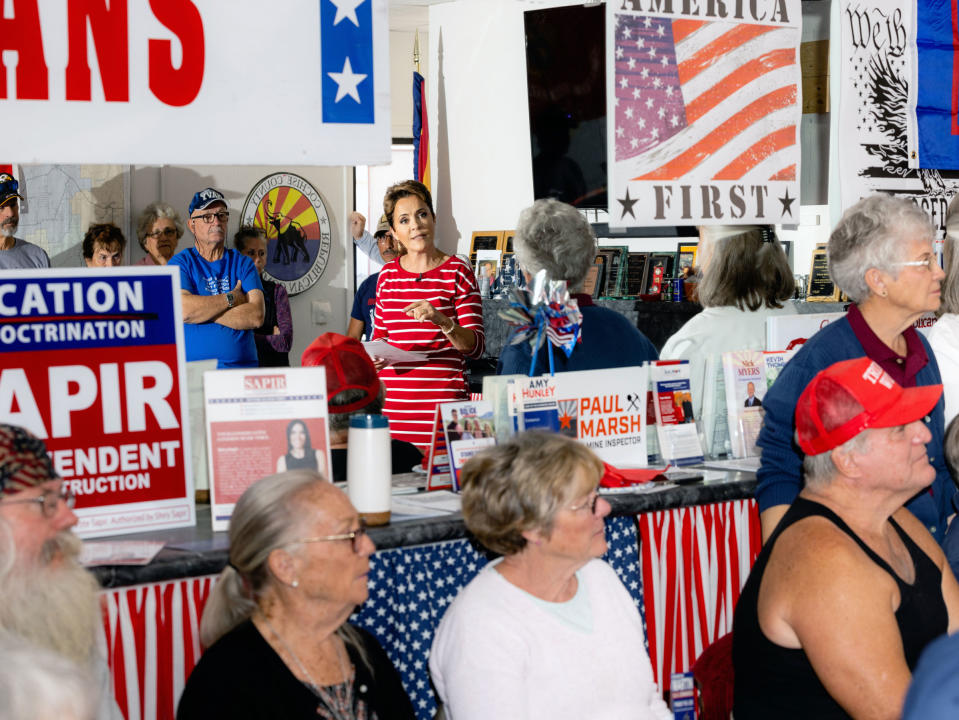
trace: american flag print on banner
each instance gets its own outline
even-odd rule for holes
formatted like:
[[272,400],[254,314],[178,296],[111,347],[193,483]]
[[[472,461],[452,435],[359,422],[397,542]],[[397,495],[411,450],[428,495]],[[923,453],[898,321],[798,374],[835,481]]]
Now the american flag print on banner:
[[798,54],[801,31],[801,12],[798,0],[758,0],[749,6],[648,0],[625,0],[607,3],[607,113],[610,207],[610,226],[695,225],[699,224],[798,223],[801,101]]
[[324,71],[322,94],[323,98],[323,123],[355,123],[372,124],[375,120],[374,100],[373,29],[372,0],[321,0],[321,53]]

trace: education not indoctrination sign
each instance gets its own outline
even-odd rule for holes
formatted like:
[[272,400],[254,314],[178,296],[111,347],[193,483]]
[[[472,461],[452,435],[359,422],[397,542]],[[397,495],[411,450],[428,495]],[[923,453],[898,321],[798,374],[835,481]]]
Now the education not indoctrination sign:
[[187,409],[179,278],[171,268],[126,268],[120,269],[64,269],[31,271],[0,271],[0,422],[23,426],[45,441],[57,473],[76,495],[77,532],[82,536],[101,536],[194,525],[195,511],[188,436],[184,420]]

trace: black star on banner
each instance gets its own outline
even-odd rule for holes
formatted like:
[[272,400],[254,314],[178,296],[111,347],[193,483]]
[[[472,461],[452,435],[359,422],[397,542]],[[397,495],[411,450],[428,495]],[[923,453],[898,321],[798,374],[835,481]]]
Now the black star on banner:
[[778,198],[782,206],[782,211],[781,216],[785,217],[784,216],[788,213],[790,217],[794,217],[791,209],[791,205],[795,202],[796,198],[789,198],[788,188],[787,187],[784,197]]
[[625,218],[627,211],[635,220],[636,218],[633,207],[639,199],[631,199],[629,193],[629,189],[627,186],[626,194],[624,199],[616,199],[622,206],[622,210],[621,219]]

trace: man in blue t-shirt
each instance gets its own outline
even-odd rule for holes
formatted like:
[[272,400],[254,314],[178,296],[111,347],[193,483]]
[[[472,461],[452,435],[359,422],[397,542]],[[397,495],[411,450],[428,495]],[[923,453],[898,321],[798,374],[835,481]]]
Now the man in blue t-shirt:
[[190,204],[188,226],[195,236],[194,247],[183,250],[172,257],[168,263],[180,268],[181,297],[187,360],[218,359],[218,368],[257,367],[258,363],[253,333],[263,322],[265,305],[261,281],[252,260],[232,249],[225,249],[226,230],[229,214],[225,197],[212,187],[196,192]]
[[[346,336],[366,342],[372,338],[375,303],[375,294],[379,271],[364,280],[359,286],[355,295]],[[380,257],[384,265],[399,256],[399,247],[393,236],[385,214],[381,219],[374,235]]]

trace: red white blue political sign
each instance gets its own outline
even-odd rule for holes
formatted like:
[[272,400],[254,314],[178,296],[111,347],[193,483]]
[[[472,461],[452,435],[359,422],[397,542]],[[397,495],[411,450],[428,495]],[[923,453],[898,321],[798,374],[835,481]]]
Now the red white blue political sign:
[[108,269],[63,269],[0,272],[0,422],[23,426],[45,441],[57,473],[76,495],[77,533],[83,536],[101,536],[194,525],[195,511],[188,433],[185,423],[187,404],[179,278],[169,267]]

